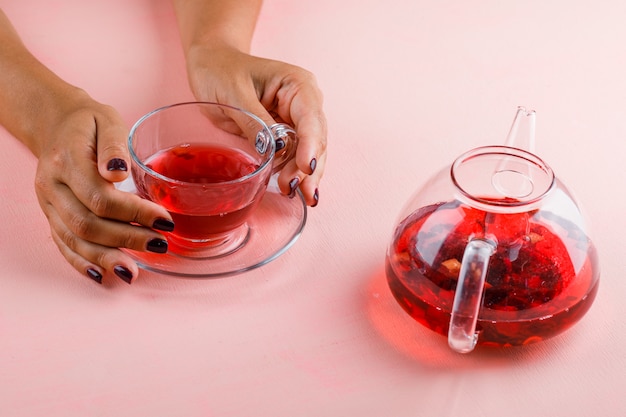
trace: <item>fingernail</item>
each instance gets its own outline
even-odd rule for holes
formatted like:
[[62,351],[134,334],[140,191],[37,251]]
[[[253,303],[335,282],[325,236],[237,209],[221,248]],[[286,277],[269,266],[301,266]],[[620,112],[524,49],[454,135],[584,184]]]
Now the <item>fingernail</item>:
[[96,270],[92,268],[88,268],[86,271],[87,276],[101,285],[103,276]]
[[108,163],[107,167],[108,171],[127,171],[127,165],[125,160],[118,158],[112,158]]
[[285,143],[283,139],[277,139],[276,142],[276,151],[278,151],[284,148],[285,147]]
[[291,198],[295,197],[296,190],[298,186],[300,181],[298,177],[294,178],[289,182],[290,191],[289,196],[289,198]]
[[315,201],[314,204],[311,205],[311,207],[316,207],[318,205],[319,199],[319,192],[317,188],[316,188],[314,192],[314,193],[313,197]]
[[316,158],[313,158],[310,162],[311,175],[315,170],[317,165],[317,162]]
[[120,278],[124,281],[130,285],[133,277],[131,271],[126,268],[122,266],[115,266],[114,269],[114,273]]
[[174,230],[174,226],[175,226],[174,222],[164,218],[159,218],[154,221],[153,226],[154,229],[162,231],[170,232]]
[[168,243],[166,240],[158,238],[154,238],[147,243],[147,250],[151,252],[158,253],[163,254],[161,253],[166,253],[168,248]]

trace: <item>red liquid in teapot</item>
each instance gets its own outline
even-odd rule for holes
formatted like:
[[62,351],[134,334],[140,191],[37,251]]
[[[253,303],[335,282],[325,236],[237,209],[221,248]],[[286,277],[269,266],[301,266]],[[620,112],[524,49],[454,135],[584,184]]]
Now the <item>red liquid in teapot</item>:
[[[185,185],[177,186],[176,195],[160,181],[148,178],[143,186],[138,187],[141,196],[148,198],[165,207],[170,213],[176,225],[174,234],[189,239],[203,239],[208,236],[226,232],[242,225],[259,200],[258,196],[252,200],[245,195],[250,193],[243,184],[238,190],[210,195],[188,191]],[[161,174],[172,179],[197,184],[215,184],[238,179],[255,171],[259,165],[249,156],[238,150],[215,146],[192,144],[171,148],[160,152],[146,160],[146,165]],[[202,207],[207,205],[206,201],[211,201],[211,209],[215,214],[204,215],[187,213],[187,207]],[[240,200],[246,200],[246,204],[242,204]],[[253,184],[253,188],[260,188]]]
[[455,201],[426,207],[415,212],[402,221],[396,230],[386,260],[386,270],[389,287],[399,304],[416,320],[436,332],[447,335],[453,301],[462,257],[470,235],[479,238],[484,236],[486,228],[498,237],[497,250],[490,258],[477,328],[479,335],[478,343],[498,346],[527,344],[559,334],[577,322],[589,309],[597,292],[599,271],[597,257],[592,243],[580,230],[569,222],[550,213],[538,211],[518,214],[488,214]]

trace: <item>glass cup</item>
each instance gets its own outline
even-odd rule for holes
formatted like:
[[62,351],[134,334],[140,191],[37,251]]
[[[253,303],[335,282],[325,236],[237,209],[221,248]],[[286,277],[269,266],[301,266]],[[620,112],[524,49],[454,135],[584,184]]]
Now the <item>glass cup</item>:
[[294,155],[298,140],[293,129],[286,124],[275,124],[269,127],[258,117],[242,109],[210,102],[189,102],[166,106],[152,111],[137,121],[130,131],[128,143],[132,161],[131,169],[138,195],[167,208],[175,223],[175,230],[167,234],[170,252],[181,256],[195,258],[207,258],[227,255],[244,246],[249,236],[247,221],[264,196],[271,175],[281,169]]

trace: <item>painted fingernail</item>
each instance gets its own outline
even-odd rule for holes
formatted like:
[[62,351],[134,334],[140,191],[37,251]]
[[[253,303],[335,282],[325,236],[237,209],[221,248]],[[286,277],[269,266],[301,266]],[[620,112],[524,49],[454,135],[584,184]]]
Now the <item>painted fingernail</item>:
[[92,268],[88,268],[86,271],[87,276],[93,280],[100,284],[102,284],[102,275],[96,270]]
[[310,162],[311,175],[315,170],[317,165],[317,162],[316,158],[313,158]]
[[313,197],[315,201],[311,206],[312,207],[314,207],[318,205],[319,201],[319,192],[317,188],[316,188],[314,192],[314,193]]
[[114,269],[114,273],[120,278],[124,281],[130,285],[133,277],[132,272],[123,266],[115,266]]
[[108,163],[107,167],[108,171],[127,171],[127,165],[125,160],[118,158],[112,158]]
[[151,240],[147,243],[147,250],[151,252],[158,253],[163,254],[161,253],[166,253],[168,248],[168,243],[165,239],[156,238]]
[[298,177],[294,177],[289,183],[290,190],[289,197],[290,198],[294,198],[295,196],[296,191],[300,181]]
[[276,142],[276,151],[279,151],[285,147],[285,143],[283,139],[277,139]]
[[174,222],[164,218],[159,218],[154,221],[153,225],[153,229],[169,232],[173,231],[175,226]]

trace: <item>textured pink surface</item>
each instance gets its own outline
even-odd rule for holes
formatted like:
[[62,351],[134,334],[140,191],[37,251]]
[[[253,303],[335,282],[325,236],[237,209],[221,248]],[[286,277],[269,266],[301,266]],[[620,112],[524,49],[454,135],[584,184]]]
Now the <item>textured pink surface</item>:
[[[392,2],[267,0],[255,34],[254,53],[302,65],[316,74],[325,94],[330,130],[329,158],[318,207],[311,211],[303,236],[284,256],[262,268],[240,276],[210,281],[180,280],[144,271],[132,287],[111,278],[101,287],[76,272],[64,261],[50,238],[47,222],[39,209],[32,185],[36,161],[18,142],[1,129],[0,188],[0,416],[462,416],[626,416],[626,355],[624,229],[625,198],[626,110],[625,2],[619,1],[433,2],[398,0]],[[392,299],[384,278],[384,253],[401,206],[426,178],[470,147],[503,142],[518,104],[537,109],[537,151],[578,196],[592,221],[602,264],[600,291],[589,313],[574,329],[543,343],[513,350],[480,349],[465,357],[449,351],[444,339],[415,323]],[[190,99],[172,10],[168,1],[23,1],[0,1],[30,48],[57,73],[119,109],[128,124],[156,106]]]

